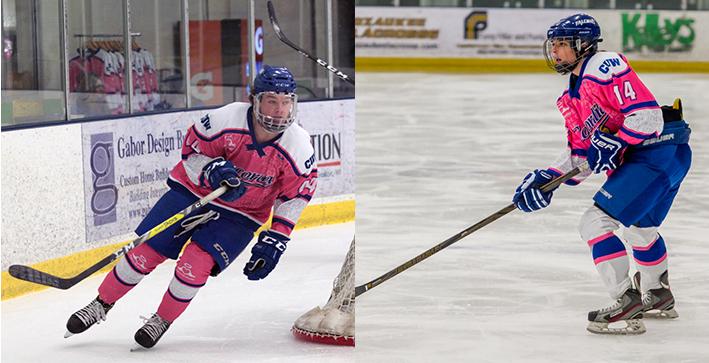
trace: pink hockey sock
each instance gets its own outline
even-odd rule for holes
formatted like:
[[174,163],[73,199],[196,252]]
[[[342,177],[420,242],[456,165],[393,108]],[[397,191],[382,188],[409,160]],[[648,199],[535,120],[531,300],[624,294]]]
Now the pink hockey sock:
[[167,290],[157,311],[158,315],[168,322],[172,322],[182,314],[202,286],[204,286],[215,263],[210,254],[205,251],[194,242],[190,242],[177,263],[174,276]]
[[98,290],[100,299],[106,303],[113,304],[140,282],[142,278],[154,270],[156,266],[165,261],[166,257],[160,254],[148,245],[144,243],[130,251],[122,258],[105,278],[100,286]]

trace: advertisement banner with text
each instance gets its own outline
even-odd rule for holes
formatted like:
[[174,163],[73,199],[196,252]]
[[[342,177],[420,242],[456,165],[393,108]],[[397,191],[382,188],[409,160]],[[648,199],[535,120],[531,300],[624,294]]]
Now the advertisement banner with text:
[[[150,209],[167,190],[166,180],[171,169],[179,162],[184,135],[191,124],[205,115],[210,110],[200,110],[94,122],[82,124],[82,148],[83,152],[86,241],[91,242],[130,232],[137,226]],[[311,133],[311,142],[314,147],[319,173],[318,189],[314,198],[321,198],[354,193],[354,100],[308,102],[299,104],[298,123]]]
[[[357,57],[509,58],[520,59],[543,59],[542,48],[548,28],[560,19],[572,15],[575,11],[563,9],[435,8],[403,7],[356,7],[355,36]],[[601,26],[603,41],[600,45],[600,49],[623,52],[632,59],[657,60],[709,61],[709,42],[706,38],[709,33],[709,12],[650,11],[620,10],[586,10],[589,14],[595,17]]]

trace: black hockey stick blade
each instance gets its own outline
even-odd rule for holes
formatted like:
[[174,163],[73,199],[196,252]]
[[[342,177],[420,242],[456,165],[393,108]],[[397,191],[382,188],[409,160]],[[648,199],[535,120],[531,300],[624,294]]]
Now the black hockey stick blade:
[[178,222],[186,216],[224,194],[228,189],[227,185],[220,187],[153,228],[88,268],[81,272],[77,275],[69,278],[63,278],[44,272],[35,269],[29,266],[21,265],[14,265],[10,266],[8,271],[10,275],[18,279],[38,284],[61,289],[68,289],[100,270],[129,251]]
[[[388,280],[442,250],[509,213],[516,209],[515,204],[510,204],[482,220],[440,243],[373,280],[369,282],[355,287],[355,298],[360,295]],[[545,192],[555,189],[568,180],[588,169],[588,165],[585,163],[565,174],[547,183],[540,188]]]
[[270,0],[267,3],[268,12],[270,21],[278,38],[285,44],[298,52],[302,55],[311,60],[314,61],[334,74],[343,80],[354,86],[356,82],[350,77],[325,61],[319,58],[313,56],[288,39],[282,31],[277,20],[274,7]]
[[16,278],[38,284],[65,290],[70,288],[93,274],[109,264],[128,251],[136,246],[136,239],[117,251],[106,257],[75,276],[67,278],[63,278],[44,272],[35,269],[29,266],[21,265],[14,265],[10,266],[8,271],[10,275]]
[[35,283],[60,289],[67,289],[75,284],[69,279],[60,278],[35,269],[31,267],[23,265],[11,265],[8,270],[9,274],[15,278]]

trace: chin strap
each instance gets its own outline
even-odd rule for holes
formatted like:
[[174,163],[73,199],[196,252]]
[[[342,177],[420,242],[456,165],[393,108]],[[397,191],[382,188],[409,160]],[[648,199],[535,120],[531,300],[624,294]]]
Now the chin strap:
[[[588,45],[582,50],[575,50],[576,58],[574,62],[567,64],[557,64],[553,67],[559,74],[565,75],[569,73],[584,59],[594,54],[597,51],[593,48],[603,39],[599,39],[597,42],[593,42]],[[582,44],[578,38],[577,40],[578,43],[576,48],[581,48]]]

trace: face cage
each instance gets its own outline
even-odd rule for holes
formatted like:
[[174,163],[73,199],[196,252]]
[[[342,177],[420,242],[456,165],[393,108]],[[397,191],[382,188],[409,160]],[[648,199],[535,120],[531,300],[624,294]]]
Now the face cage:
[[[583,49],[583,44],[581,39],[576,37],[557,37],[546,39],[543,46],[544,54],[547,65],[549,68],[563,75],[570,73],[577,65],[584,56],[586,56],[593,47],[594,43],[587,45]],[[575,60],[570,63],[556,63],[552,53],[553,43],[555,41],[564,41],[568,43],[574,52],[576,56]]]
[[[272,133],[280,133],[284,131],[296,120],[297,112],[297,95],[294,93],[263,92],[262,92],[257,94],[253,97],[254,107],[254,115],[256,120],[263,128]],[[281,96],[286,95],[290,97],[291,101],[291,108],[288,114],[285,118],[272,117],[261,113],[261,104],[263,95],[272,95]]]

